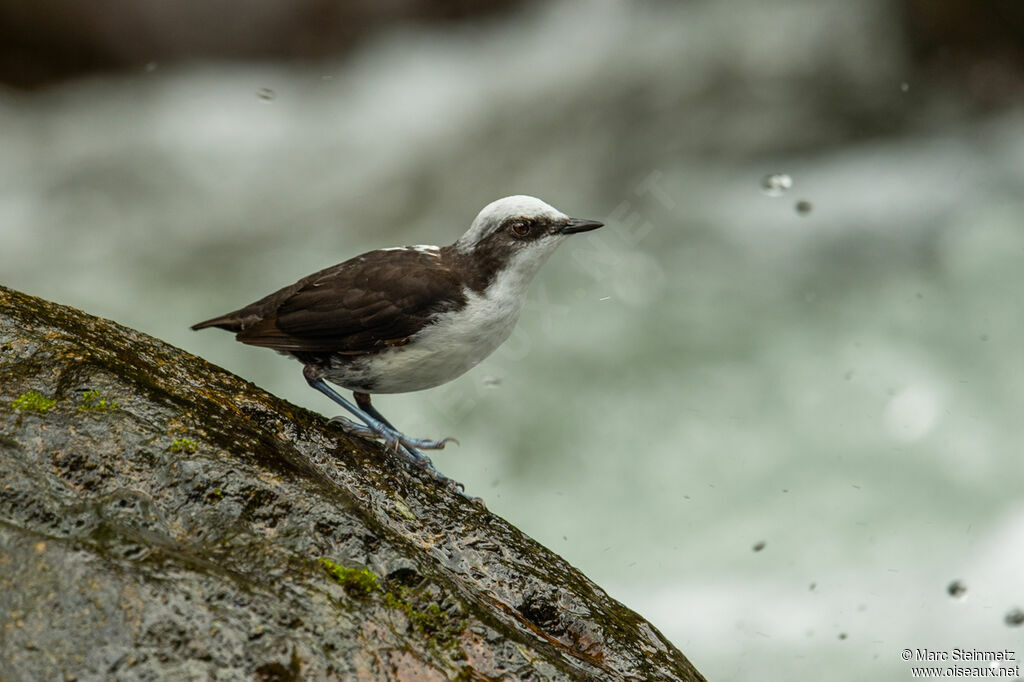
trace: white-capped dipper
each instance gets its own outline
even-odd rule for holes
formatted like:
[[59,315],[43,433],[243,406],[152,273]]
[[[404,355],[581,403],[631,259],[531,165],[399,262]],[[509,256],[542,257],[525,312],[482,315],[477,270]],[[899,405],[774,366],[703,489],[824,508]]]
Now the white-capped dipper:
[[[302,361],[306,381],[361,420],[365,427],[338,416],[333,420],[342,423],[348,431],[382,439],[446,485],[461,492],[461,486],[442,476],[418,449],[441,449],[449,439],[435,440],[409,438],[394,427],[371,403],[370,394],[410,392],[430,388],[453,380],[483,360],[508,338],[522,310],[529,284],[548,257],[569,235],[602,227],[601,221],[573,219],[535,197],[519,195],[498,199],[485,207],[458,241],[445,247],[423,245],[375,250],[320,271],[236,311],[198,323],[192,329],[216,327],[236,333],[237,341],[276,350]],[[354,392],[355,406],[325,382],[329,381]]]

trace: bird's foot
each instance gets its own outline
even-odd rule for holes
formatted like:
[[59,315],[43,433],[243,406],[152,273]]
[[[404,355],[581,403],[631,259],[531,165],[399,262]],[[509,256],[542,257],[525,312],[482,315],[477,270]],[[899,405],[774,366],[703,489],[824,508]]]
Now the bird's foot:
[[459,442],[453,438],[444,438],[440,440],[418,439],[407,437],[395,428],[372,406],[369,395],[356,392],[355,397],[359,406],[353,405],[339,394],[324,381],[321,370],[313,365],[307,365],[304,369],[304,375],[310,386],[319,391],[360,419],[366,426],[342,417],[334,417],[329,422],[340,425],[346,432],[365,437],[384,440],[388,448],[402,455],[444,487],[459,494],[474,504],[486,509],[481,499],[467,495],[461,484],[446,477],[438,471],[428,457],[418,449],[442,449],[450,441]]
[[428,456],[420,452],[416,448],[403,444],[397,451],[406,456],[412,463],[423,470],[442,486],[464,498],[482,509],[486,510],[486,506],[482,498],[472,496],[466,493],[464,485],[459,482],[447,477],[436,469]]
[[378,437],[377,432],[368,427],[341,416],[336,416],[328,420],[330,424],[338,425],[345,433],[353,434],[369,438],[374,438]]
[[481,498],[466,494],[462,484],[441,474],[433,464],[429,457],[417,449],[441,449],[450,441],[458,443],[456,439],[450,437],[439,440],[418,439],[410,438],[393,429],[384,429],[380,431],[340,416],[331,419],[330,423],[339,425],[347,432],[365,437],[384,440],[388,449],[400,454],[448,490],[456,493],[483,509],[487,508]]
[[[437,450],[443,449],[448,442],[453,442],[458,445],[459,441],[451,436],[438,440],[411,438],[400,432],[383,424],[379,424],[379,429],[357,423],[344,417],[337,416],[330,419],[330,423],[339,425],[347,432],[371,438],[384,440],[388,448],[398,452],[401,448],[411,449],[415,452],[419,449]],[[414,461],[426,457],[419,453],[415,455],[410,455]]]

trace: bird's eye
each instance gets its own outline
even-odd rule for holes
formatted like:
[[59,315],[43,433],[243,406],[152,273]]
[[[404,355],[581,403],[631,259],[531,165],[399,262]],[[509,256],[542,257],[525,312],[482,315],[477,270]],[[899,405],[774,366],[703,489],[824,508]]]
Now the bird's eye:
[[530,222],[523,220],[517,220],[510,223],[508,227],[509,231],[515,236],[520,237],[525,237],[530,235],[532,227]]

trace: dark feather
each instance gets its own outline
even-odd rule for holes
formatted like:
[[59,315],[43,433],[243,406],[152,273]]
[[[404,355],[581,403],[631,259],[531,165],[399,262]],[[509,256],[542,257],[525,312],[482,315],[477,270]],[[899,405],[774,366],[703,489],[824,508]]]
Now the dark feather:
[[197,324],[193,328],[217,327],[236,332],[238,341],[288,352],[335,353],[357,355],[372,353],[390,346],[401,345],[426,325],[434,314],[457,307],[466,301],[462,282],[450,265],[449,248],[443,249],[440,256],[411,249],[370,252],[309,276],[239,310]]

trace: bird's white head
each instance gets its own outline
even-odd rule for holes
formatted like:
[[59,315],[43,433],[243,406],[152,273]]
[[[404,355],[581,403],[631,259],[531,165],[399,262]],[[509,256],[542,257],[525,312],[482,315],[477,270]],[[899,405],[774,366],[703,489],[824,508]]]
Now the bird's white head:
[[500,268],[518,272],[528,280],[532,277],[547,258],[568,235],[595,229],[603,225],[599,221],[574,219],[534,196],[515,195],[499,199],[485,206],[476,217],[468,230],[454,245],[458,252],[482,261],[490,261]]

